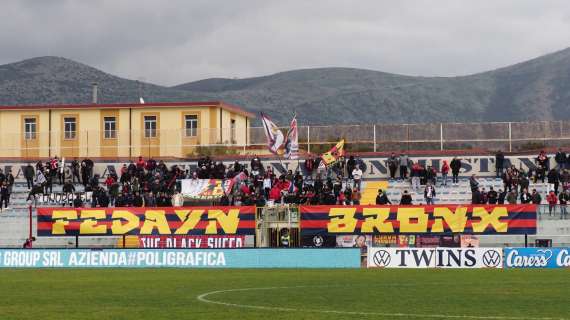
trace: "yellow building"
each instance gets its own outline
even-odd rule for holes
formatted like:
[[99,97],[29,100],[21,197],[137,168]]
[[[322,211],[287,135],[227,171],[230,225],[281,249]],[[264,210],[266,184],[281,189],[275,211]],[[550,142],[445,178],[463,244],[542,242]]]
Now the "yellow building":
[[40,105],[0,106],[0,158],[41,158],[57,156],[62,157],[79,157],[102,158],[133,157],[141,155],[147,157],[186,157],[198,146],[230,145],[243,146],[248,144],[250,120],[255,115],[238,107],[219,101],[212,102],[184,102],[133,104]]

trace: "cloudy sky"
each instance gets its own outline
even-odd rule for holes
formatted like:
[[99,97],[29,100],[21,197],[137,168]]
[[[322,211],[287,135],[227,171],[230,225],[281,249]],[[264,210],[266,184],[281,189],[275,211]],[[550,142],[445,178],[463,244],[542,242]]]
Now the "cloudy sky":
[[335,66],[364,68],[411,75],[442,76],[470,74],[512,64],[547,53],[570,47],[570,4],[568,0],[401,0],[342,1],[330,0],[292,1],[274,0],[203,0],[112,0],[104,1],[54,0],[20,1],[0,0],[0,65],[33,57],[49,55],[61,56],[82,62],[119,76],[167,85],[213,77],[252,77],[292,69]]

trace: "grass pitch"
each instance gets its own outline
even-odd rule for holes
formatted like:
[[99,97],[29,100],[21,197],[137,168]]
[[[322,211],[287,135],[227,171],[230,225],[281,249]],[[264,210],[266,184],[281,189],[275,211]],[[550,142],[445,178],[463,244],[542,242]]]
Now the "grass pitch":
[[506,319],[570,319],[570,272],[565,270],[428,270],[243,270],[133,269],[37,269],[29,270],[0,270],[0,319],[248,319]]

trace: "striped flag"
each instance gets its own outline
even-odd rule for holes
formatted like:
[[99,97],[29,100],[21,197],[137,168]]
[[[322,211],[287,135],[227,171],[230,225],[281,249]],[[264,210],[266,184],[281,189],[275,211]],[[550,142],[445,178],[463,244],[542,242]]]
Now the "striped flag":
[[287,134],[285,145],[285,158],[288,159],[294,160],[298,159],[299,144],[298,143],[298,130],[296,116],[294,116],[290,124],[289,130]]
[[284,143],[284,135],[274,122],[265,114],[261,113],[261,119],[263,124],[264,130],[267,140],[267,146],[270,152],[277,154],[279,149]]

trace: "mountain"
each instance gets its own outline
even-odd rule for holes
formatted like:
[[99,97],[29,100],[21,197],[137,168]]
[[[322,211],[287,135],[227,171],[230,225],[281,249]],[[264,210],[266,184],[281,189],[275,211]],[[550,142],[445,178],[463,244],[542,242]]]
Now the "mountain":
[[[253,112],[265,111],[284,126],[295,111],[301,124],[368,123],[420,123],[443,122],[566,120],[570,118],[570,48],[504,68],[472,75],[456,77],[413,77],[368,70],[345,68],[326,68],[295,70],[266,76],[243,79],[212,78],[169,87],[160,86],[147,83],[142,84],[143,95],[147,101],[222,100],[239,105]],[[53,57],[42,57],[0,66],[0,104],[63,103],[89,102],[91,98],[91,82],[99,82],[100,98],[101,103],[120,102],[137,102],[141,85],[136,81],[120,78],[68,59]]]

